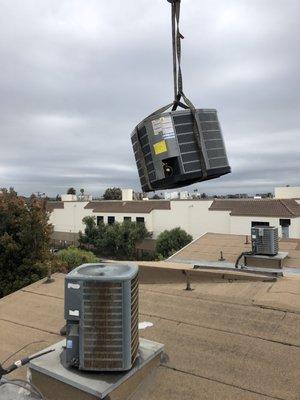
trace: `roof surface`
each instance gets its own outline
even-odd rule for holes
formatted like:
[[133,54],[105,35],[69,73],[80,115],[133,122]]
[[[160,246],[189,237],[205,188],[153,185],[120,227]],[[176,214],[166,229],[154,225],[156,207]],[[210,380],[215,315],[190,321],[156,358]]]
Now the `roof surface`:
[[51,212],[55,209],[64,209],[64,202],[56,201],[49,202],[49,200],[46,204],[46,207],[47,211]]
[[154,210],[170,210],[170,201],[159,200],[151,201],[111,201],[103,200],[105,201],[89,202],[85,207],[85,209],[92,209],[96,213],[102,212],[105,213],[109,212],[114,213],[131,213],[146,214],[151,212]]
[[[170,260],[177,261],[218,261],[220,257],[220,252],[222,251],[226,262],[234,263],[239,255],[244,251],[251,251],[251,241],[248,236],[248,244],[246,244],[246,236],[239,235],[207,233],[197,239],[170,258]],[[288,252],[289,256],[285,262],[286,267],[300,267],[300,239],[285,239],[279,238],[279,250],[283,252]]]
[[270,217],[293,218],[300,216],[300,204],[296,200],[292,199],[217,199],[213,201],[213,202],[209,209],[209,210],[214,211],[230,211],[232,216],[259,216]]
[[[176,400],[266,400],[274,399],[287,400],[298,400],[300,396],[299,378],[300,364],[300,295],[300,280],[296,278],[291,279],[284,278],[276,282],[234,282],[206,279],[192,285],[193,291],[185,291],[184,276],[178,269],[178,280],[171,283],[170,278],[156,275],[157,284],[141,283],[140,288],[140,321],[148,321],[153,323],[153,327],[140,331],[142,337],[165,344],[166,356],[162,364],[153,375],[149,376],[134,395],[133,400],[171,399]],[[58,333],[64,322],[63,316],[64,306],[64,275],[56,273],[54,283],[46,284],[41,281],[0,300],[0,359],[2,360],[21,347],[34,341],[36,342],[14,356],[13,360],[34,352],[61,340]],[[10,377],[25,376],[25,368],[14,372]]]

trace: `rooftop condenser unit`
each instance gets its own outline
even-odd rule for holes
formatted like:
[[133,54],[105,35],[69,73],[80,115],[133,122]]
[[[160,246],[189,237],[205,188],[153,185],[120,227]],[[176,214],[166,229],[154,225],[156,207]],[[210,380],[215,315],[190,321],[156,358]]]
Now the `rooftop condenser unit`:
[[139,343],[138,332],[138,267],[133,265],[109,264],[85,264],[70,272],[65,279],[65,308],[66,330],[66,344],[65,361],[68,366],[76,367],[81,370],[98,371],[116,371],[129,370],[135,362],[137,356]]
[[[194,115],[191,110],[173,111],[151,115],[140,123],[133,132],[131,138],[143,192],[182,187],[200,181],[210,180],[231,172],[228,161],[220,125],[218,120],[217,111],[212,109],[198,109]],[[195,127],[195,119],[198,121]]]
[[251,231],[252,245],[252,250],[253,254],[259,255],[274,256],[278,254],[278,228],[265,226],[261,227],[257,226],[258,227],[252,227]]

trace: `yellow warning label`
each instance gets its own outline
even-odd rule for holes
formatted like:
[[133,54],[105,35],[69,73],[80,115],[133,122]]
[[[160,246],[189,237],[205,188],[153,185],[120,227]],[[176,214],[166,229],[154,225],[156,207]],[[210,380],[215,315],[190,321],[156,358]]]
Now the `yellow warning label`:
[[166,141],[164,140],[158,142],[153,145],[154,151],[156,155],[163,153],[167,151]]

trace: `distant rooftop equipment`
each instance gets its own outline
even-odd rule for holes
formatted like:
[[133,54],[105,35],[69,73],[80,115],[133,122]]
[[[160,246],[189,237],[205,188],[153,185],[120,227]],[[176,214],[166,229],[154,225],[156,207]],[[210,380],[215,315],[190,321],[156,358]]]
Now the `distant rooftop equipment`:
[[[208,109],[198,109],[194,116],[191,110],[175,111],[159,114],[155,114],[142,121],[134,130],[131,138],[142,189],[145,192],[183,187],[201,181],[213,179],[231,172],[227,157],[221,130],[216,110]],[[194,118],[198,123],[196,128]]]
[[138,267],[134,265],[110,264],[84,264],[69,273],[65,279],[65,313],[67,337],[66,342],[66,362],[68,366],[76,367],[81,370],[94,371],[120,371],[129,370],[135,362],[138,352],[139,343],[138,330]]
[[252,249],[253,254],[257,255],[276,256],[278,253],[278,228],[274,227],[262,227],[256,226],[258,227],[252,227],[251,231]]
[[78,200],[77,195],[69,194],[62,194],[61,197],[61,201],[66,202],[73,202]]
[[127,189],[123,189],[121,190],[122,192],[122,201],[132,201],[134,196],[133,189],[129,189],[131,188]]

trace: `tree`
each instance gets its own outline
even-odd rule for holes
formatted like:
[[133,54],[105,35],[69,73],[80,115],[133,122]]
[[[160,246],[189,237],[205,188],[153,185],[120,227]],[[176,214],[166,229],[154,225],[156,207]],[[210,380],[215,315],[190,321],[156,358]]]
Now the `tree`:
[[81,188],[80,191],[79,199],[82,201],[83,201],[85,196],[84,197],[84,192],[85,192],[84,188]]
[[161,233],[158,237],[156,243],[156,250],[157,254],[165,258],[169,257],[177,251],[192,241],[192,236],[188,234],[183,230],[178,227],[171,230],[166,230]]
[[[95,247],[96,247],[97,240],[99,239],[100,228],[101,227],[96,225],[96,222],[95,217],[89,216],[85,216],[82,221],[85,226],[84,234],[81,232],[79,232],[79,241],[81,245],[91,245]],[[101,222],[100,226],[104,225]]]
[[61,196],[58,194],[57,193],[55,201],[61,201]]
[[112,256],[116,258],[134,259],[136,252],[136,244],[142,240],[150,236],[150,234],[147,230],[144,224],[128,221],[107,225],[100,223],[97,227],[95,217],[86,217],[82,220],[85,225],[85,231],[79,235],[79,241],[82,246],[91,245],[96,249],[97,254],[105,256]]
[[46,211],[46,200],[33,195],[27,200],[21,197],[12,189],[8,190],[2,188],[0,196],[0,298],[29,284],[40,279],[47,274],[47,264],[50,258],[50,235],[52,231],[52,227],[48,222],[48,215]]
[[72,187],[71,187],[67,190],[67,194],[74,195],[76,195],[76,189]]
[[107,188],[103,196],[104,200],[121,200],[122,198],[122,192],[120,188],[115,187],[113,188]]

